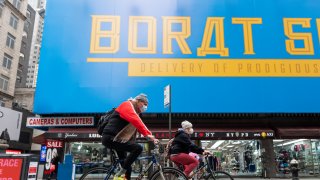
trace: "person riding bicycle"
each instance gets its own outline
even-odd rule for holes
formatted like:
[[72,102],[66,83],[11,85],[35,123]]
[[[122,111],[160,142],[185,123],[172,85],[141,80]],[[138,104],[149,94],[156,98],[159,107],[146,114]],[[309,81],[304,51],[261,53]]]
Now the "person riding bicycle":
[[191,141],[190,136],[193,132],[192,124],[188,121],[183,121],[181,124],[182,128],[179,128],[175,135],[174,139],[171,146],[170,151],[169,149],[170,154],[170,158],[176,165],[180,165],[180,164],[184,166],[184,172],[187,177],[191,177],[192,176],[191,172],[198,166],[199,162],[197,159],[189,155],[190,151],[199,154],[209,154],[209,152],[204,150],[200,147],[197,146]]
[[[145,125],[141,119],[139,115],[147,110],[148,102],[147,96],[144,94],[140,94],[133,99],[132,98],[124,102],[117,108],[111,116],[108,122],[103,131],[102,140],[102,144],[108,148],[113,149],[117,152],[119,159],[125,159],[122,165],[122,169],[116,174],[114,179],[130,179],[132,169],[131,168],[132,163],[134,162],[141,153],[143,149],[142,146],[135,142],[136,133],[137,131],[154,142],[158,144],[159,140],[155,138]],[[129,154],[126,158],[126,152],[129,152]]]

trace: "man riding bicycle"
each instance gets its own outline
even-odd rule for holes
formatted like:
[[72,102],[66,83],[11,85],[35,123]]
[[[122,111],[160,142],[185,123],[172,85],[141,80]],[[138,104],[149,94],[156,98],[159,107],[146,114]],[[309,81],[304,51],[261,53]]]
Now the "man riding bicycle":
[[[159,143],[159,140],[155,138],[145,125],[139,116],[139,115],[147,110],[148,102],[147,96],[144,94],[140,94],[133,99],[130,99],[124,102],[117,108],[111,116],[108,122],[103,131],[102,139],[102,143],[105,147],[115,149],[120,159],[125,159],[122,165],[122,169],[116,174],[114,179],[130,179],[131,173],[131,165],[137,158],[141,153],[143,149],[142,146],[135,142],[136,133],[137,131],[145,137],[147,137],[155,143]],[[129,152],[129,154],[126,158],[126,152]]]

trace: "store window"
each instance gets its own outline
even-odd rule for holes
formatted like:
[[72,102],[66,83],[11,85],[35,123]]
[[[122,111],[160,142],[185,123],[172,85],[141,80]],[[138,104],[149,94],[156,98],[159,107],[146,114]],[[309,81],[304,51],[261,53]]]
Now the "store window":
[[[74,159],[74,163],[76,164],[76,177],[77,177],[84,173],[91,168],[96,167],[107,167],[111,166],[110,149],[104,147],[101,143],[95,142],[71,142],[70,145],[71,149],[70,149]],[[140,172],[141,168],[145,168],[148,162],[148,160],[142,160],[140,161],[138,160],[132,164],[132,174]],[[149,148],[148,143],[140,143],[140,144],[143,148],[143,150],[140,156],[147,156],[148,154]]]
[[303,176],[310,176],[319,175],[320,167],[319,168],[320,158],[320,141],[315,139],[292,139],[288,140],[286,139],[281,140],[274,140],[274,149],[276,153],[277,169],[280,174],[290,174],[290,160],[295,159],[298,161],[300,170],[299,174]]
[[261,173],[261,168],[262,166],[260,158],[261,154],[260,149],[260,142],[257,140],[212,140],[210,141],[201,141],[202,148],[206,149],[210,151],[214,154],[214,169],[228,172],[233,175],[250,175],[255,176]]
[[108,158],[108,154],[111,153],[106,149],[104,147],[101,143],[83,142],[72,142],[71,145],[71,155],[72,153],[74,160],[75,165],[76,163],[76,174],[80,174],[84,173],[88,170],[93,167],[101,167],[108,166],[112,163],[111,162],[110,158]]

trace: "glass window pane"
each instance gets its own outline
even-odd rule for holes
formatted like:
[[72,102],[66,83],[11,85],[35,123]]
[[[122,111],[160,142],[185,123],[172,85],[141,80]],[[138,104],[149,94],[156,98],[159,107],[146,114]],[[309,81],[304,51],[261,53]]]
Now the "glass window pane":
[[11,60],[8,60],[7,64],[7,68],[10,69],[11,69]]
[[3,89],[4,79],[0,78],[0,88]]
[[8,81],[4,81],[4,88],[3,88],[6,92],[8,89]]

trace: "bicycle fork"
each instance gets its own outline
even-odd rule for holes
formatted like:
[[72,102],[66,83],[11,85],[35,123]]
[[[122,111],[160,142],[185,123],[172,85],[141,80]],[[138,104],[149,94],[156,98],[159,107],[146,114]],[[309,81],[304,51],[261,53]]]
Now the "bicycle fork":
[[161,165],[157,163],[157,165],[159,169],[160,175],[162,180],[166,180],[164,176],[162,166]]

